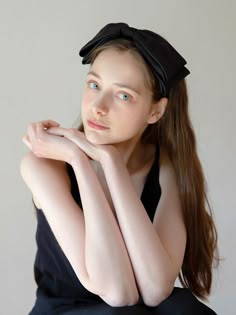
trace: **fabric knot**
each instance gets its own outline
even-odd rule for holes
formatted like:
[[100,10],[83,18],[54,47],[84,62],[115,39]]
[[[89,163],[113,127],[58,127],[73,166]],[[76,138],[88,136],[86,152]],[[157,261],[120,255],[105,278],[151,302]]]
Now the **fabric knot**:
[[120,33],[121,37],[123,37],[131,40],[132,42],[135,38],[135,34],[137,30],[136,28],[130,27],[127,25],[125,26],[120,29]]
[[169,91],[177,82],[184,78],[191,72],[185,67],[186,63],[185,59],[179,54],[171,44],[160,35],[149,30],[138,29],[131,27],[128,24],[120,22],[122,23],[110,23],[105,26],[85,45],[81,48],[79,53],[81,57],[83,57],[82,63],[86,64],[91,62],[91,52],[98,47],[114,39],[124,38],[129,40],[134,43],[138,51],[143,57],[148,66],[152,68],[154,74],[159,83],[160,91],[160,95],[168,97]]

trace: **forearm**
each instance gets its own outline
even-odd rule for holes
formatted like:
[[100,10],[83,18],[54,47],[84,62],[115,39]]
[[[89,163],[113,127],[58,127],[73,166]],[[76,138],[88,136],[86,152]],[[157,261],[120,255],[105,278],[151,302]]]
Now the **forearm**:
[[122,159],[118,156],[114,155],[115,156],[108,156],[101,162],[115,208],[118,221],[131,261],[139,289],[143,297],[148,296],[156,292],[167,289],[168,290],[170,283],[170,279],[171,262],[167,252],[163,246],[153,225],[135,189],[127,169]]
[[96,174],[93,169],[91,164],[87,157],[83,158],[73,159],[72,165],[77,179],[82,203],[85,222],[85,263],[90,280],[96,287],[101,288],[101,292],[112,292],[122,292],[133,296],[138,295],[131,263],[127,251],[124,241],[116,220],[99,181]]

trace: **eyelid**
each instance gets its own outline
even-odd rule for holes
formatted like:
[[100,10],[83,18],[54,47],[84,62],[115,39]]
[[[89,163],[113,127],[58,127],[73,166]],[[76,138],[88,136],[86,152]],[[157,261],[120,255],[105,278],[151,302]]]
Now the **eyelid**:
[[89,85],[92,83],[96,84],[98,86],[100,85],[94,80],[88,80],[87,83]]
[[90,82],[98,84],[96,80],[90,80],[92,79],[88,80],[87,79],[87,83],[92,83]]
[[[130,101],[134,99],[134,97],[129,93],[125,91],[122,90],[117,92],[118,95],[123,94],[124,94],[126,95],[130,98],[125,101],[131,100]],[[99,85],[97,81],[91,79],[87,81],[88,86],[90,83],[94,83],[95,84],[99,87]]]
[[118,95],[123,94],[127,95],[129,98],[126,100],[132,100],[133,99],[132,95],[131,95],[128,93],[124,91],[120,91],[119,90]]
[[88,74],[87,76],[87,80],[89,81],[93,81],[94,83],[94,80],[97,84],[97,80],[98,80],[100,79],[96,77],[92,74]]

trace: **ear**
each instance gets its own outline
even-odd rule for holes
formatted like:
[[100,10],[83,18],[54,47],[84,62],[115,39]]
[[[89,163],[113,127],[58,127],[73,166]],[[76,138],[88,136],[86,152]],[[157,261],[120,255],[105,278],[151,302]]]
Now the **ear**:
[[168,100],[166,97],[162,97],[159,101],[153,104],[151,109],[149,117],[147,123],[150,124],[156,123],[164,114],[167,106]]

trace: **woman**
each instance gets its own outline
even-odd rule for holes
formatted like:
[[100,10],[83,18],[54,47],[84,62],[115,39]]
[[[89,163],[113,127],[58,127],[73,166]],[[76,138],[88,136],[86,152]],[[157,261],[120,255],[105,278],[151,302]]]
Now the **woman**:
[[[107,25],[79,51],[85,64],[91,64],[88,74],[82,100],[82,123],[78,129],[63,129],[57,122],[50,120],[30,124],[23,141],[31,151],[23,158],[21,165],[22,176],[32,193],[38,221],[36,238],[38,249],[34,265],[35,277],[38,286],[36,303],[30,314],[170,314],[216,314],[196,298],[206,299],[210,292],[212,280],[212,265],[217,247],[217,234],[206,195],[203,171],[197,155],[195,136],[189,118],[187,92],[185,78],[189,73],[184,59],[165,39],[153,32],[133,28],[124,23],[113,23]],[[184,288],[175,288],[174,283],[178,276]]]

